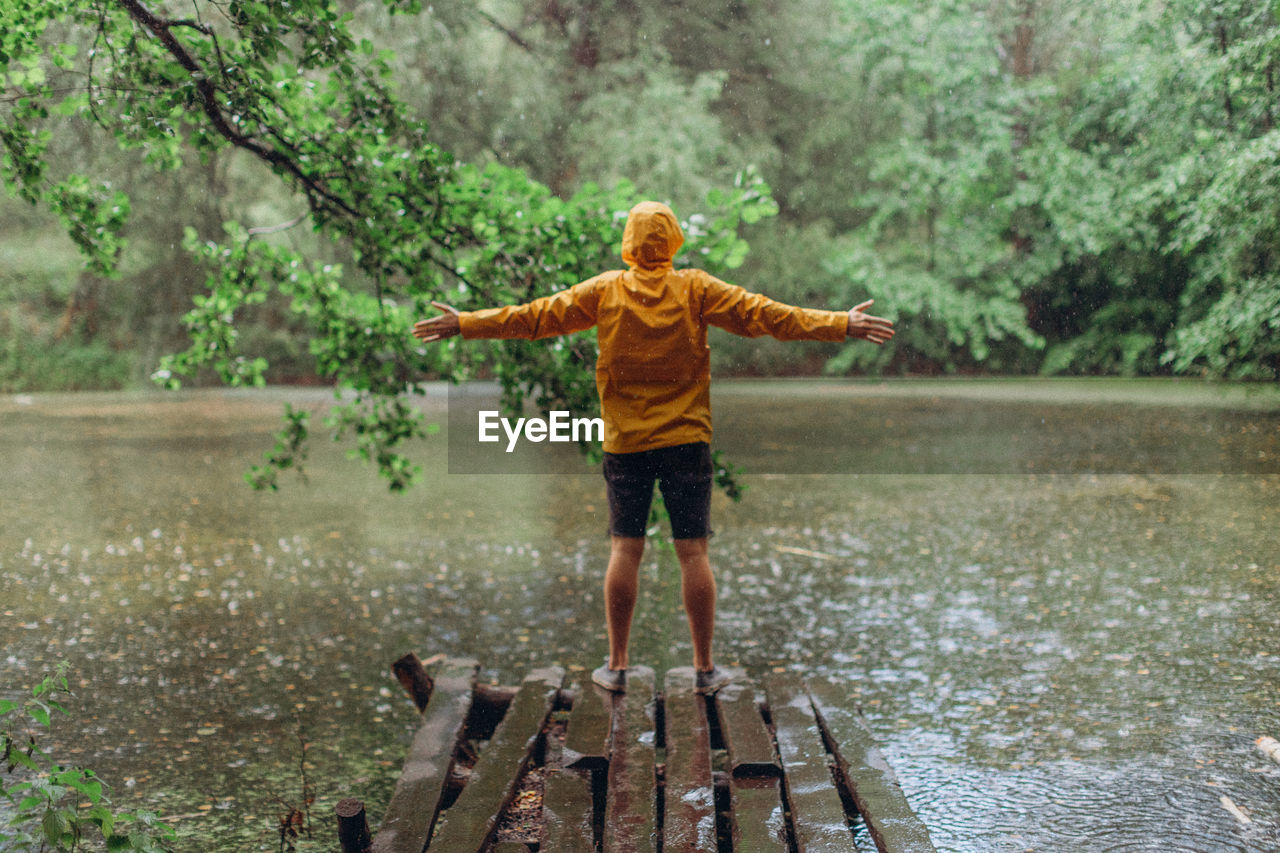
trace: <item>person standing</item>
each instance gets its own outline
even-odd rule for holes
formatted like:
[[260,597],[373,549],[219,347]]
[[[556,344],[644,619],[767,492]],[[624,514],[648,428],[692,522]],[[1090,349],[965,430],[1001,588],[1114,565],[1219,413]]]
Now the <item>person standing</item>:
[[882,345],[895,335],[892,321],[865,313],[870,299],[845,312],[792,307],[695,269],[674,269],[673,259],[685,239],[675,215],[667,205],[649,200],[631,208],[624,230],[621,255],[628,269],[604,272],[560,292],[522,304],[461,312],[444,303],[432,302],[443,313],[417,322],[412,334],[425,343],[460,335],[464,338],[539,339],[596,328],[598,341],[596,380],[604,426],[603,469],[609,496],[611,549],[603,587],[609,642],[609,659],[593,673],[593,682],[613,692],[625,691],[631,621],[638,596],[638,577],[654,483],[662,490],[682,577],[682,599],[691,633],[696,690],[711,694],[731,679],[712,659],[717,587],[709,559],[709,521],[712,484],[709,325],[749,338],[766,334],[782,340],[840,341],[850,337]]

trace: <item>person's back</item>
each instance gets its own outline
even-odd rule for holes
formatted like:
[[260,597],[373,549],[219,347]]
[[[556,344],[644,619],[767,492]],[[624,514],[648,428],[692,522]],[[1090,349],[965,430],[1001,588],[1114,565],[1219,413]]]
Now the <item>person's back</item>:
[[849,327],[849,312],[796,308],[722,281],[699,269],[675,269],[672,262],[684,239],[678,222],[669,207],[657,202],[641,202],[630,211],[622,239],[622,257],[629,269],[605,272],[560,293],[523,305],[480,310],[460,315],[460,333],[467,338],[541,338],[596,327],[599,354],[596,367],[597,385],[605,427],[604,450],[613,453],[628,453],[711,440],[710,359],[706,327],[714,325],[741,336],[771,335],[784,340],[844,340]]

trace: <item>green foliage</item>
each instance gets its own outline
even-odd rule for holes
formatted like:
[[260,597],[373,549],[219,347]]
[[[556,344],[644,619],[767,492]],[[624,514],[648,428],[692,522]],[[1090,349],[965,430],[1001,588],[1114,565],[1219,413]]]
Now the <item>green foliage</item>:
[[84,344],[69,340],[50,340],[42,331],[30,331],[21,312],[11,309],[0,314],[0,393],[124,388],[128,383],[131,369],[131,359],[127,354],[115,351],[100,340]]
[[274,450],[265,455],[266,466],[253,466],[245,476],[246,481],[257,490],[278,490],[278,472],[294,468],[300,475],[305,476],[303,465],[307,455],[306,443],[309,435],[310,412],[303,410],[295,410],[291,404],[286,404],[283,418],[285,426],[278,435]]
[[[1213,375],[1244,379],[1274,379],[1280,376],[1280,242],[1280,202],[1273,189],[1280,184],[1280,130],[1273,129],[1241,145],[1221,144],[1214,152],[1217,167],[1204,178],[1204,188],[1185,204],[1172,245],[1190,259],[1192,277],[1181,298],[1184,319],[1164,359],[1180,372],[1200,368]],[[1280,53],[1280,24],[1274,37]]]
[[61,765],[40,743],[39,733],[51,729],[56,715],[67,715],[64,699],[70,695],[65,663],[31,689],[25,699],[0,699],[0,759],[4,772],[0,791],[13,814],[0,828],[0,843],[6,851],[75,851],[89,848],[142,853],[163,853],[176,833],[149,812],[116,812],[111,806],[104,782],[91,770]]
[[[1278,177],[1275,74],[1280,55],[1280,19],[1261,5],[1241,2],[1204,3],[1181,0],[1142,23],[1114,53],[1103,58],[1095,78],[1059,98],[1053,125],[1044,132],[1038,186],[1058,188],[1040,196],[1046,226],[1037,237],[1047,276],[1031,292],[1042,314],[1056,316],[1051,332],[1057,339],[1041,368],[1046,372],[1084,370],[1130,374],[1171,370],[1237,378],[1275,378],[1277,366],[1273,341],[1279,209],[1272,188]],[[1064,317],[1061,295],[1072,285],[1090,311]]]
[[114,351],[101,342],[82,345],[64,342],[36,341],[10,336],[0,343],[0,393],[14,393],[38,391],[118,390],[128,386],[132,369],[132,358],[127,354]]
[[[684,261],[796,303],[844,309],[870,296],[900,327],[891,345],[728,349],[716,365],[760,373],[828,356],[827,371],[1187,372],[1274,379],[1279,148],[1276,125],[1280,24],[1271,5],[1238,0],[998,3],[801,0],[785,19],[768,0],[744,0],[723,16],[682,15],[640,4],[528,0],[353,3],[334,0],[10,2],[0,8],[0,174],[15,197],[44,206],[60,220],[95,280],[127,282],[102,320],[129,326],[93,351],[181,348],[156,367],[161,383],[216,380],[249,387],[309,372],[332,384],[342,403],[327,425],[400,489],[415,476],[402,448],[429,430],[408,402],[420,377],[497,377],[509,409],[522,401],[588,413],[594,406],[591,335],[550,342],[416,347],[407,330],[438,299],[464,309],[527,300],[616,266],[621,213],[642,196],[672,202],[691,235]],[[287,414],[279,445],[250,477],[262,487],[303,457],[310,432]],[[175,344],[157,327],[184,310],[189,345]],[[6,370],[29,355],[9,344]],[[747,254],[746,229],[769,255]],[[104,154],[97,138],[129,153]]]
[[1274,378],[1273,315],[1280,211],[1277,207],[1276,75],[1280,54],[1280,19],[1259,3],[1180,0],[1155,11],[1138,3],[1094,8],[1065,0],[991,7],[985,17],[956,2],[913,7],[888,0],[849,11],[867,37],[849,44],[868,86],[894,121],[881,140],[869,147],[870,187],[860,200],[867,220],[839,243],[828,264],[839,273],[864,280],[866,291],[903,321],[892,358],[847,347],[828,367],[838,373],[855,366],[1032,367],[1040,347],[1039,371],[1147,374],[1170,369],[1238,378]]
[[1028,268],[1016,260],[1013,238],[1024,203],[1014,136],[1023,94],[998,63],[998,32],[962,4],[937,4],[926,7],[889,3],[853,8],[850,31],[863,34],[849,42],[871,92],[898,129],[870,147],[869,189],[856,202],[865,212],[865,223],[836,245],[827,267],[847,282],[843,300],[851,304],[863,294],[876,299],[876,309],[895,318],[902,326],[890,349],[879,353],[848,345],[828,364],[828,372],[844,372],[854,367],[883,366],[895,357],[917,368],[953,370],[986,362],[993,349],[1010,340],[1035,349],[1042,339],[1028,327],[1020,297]]
[[[276,230],[228,222],[217,239],[188,228],[184,244],[205,271],[204,287],[185,319],[192,345],[162,361],[155,379],[171,387],[208,369],[229,385],[263,385],[270,366],[260,352],[245,351],[241,329],[254,314],[281,296],[308,336],[316,369],[344,399],[329,424],[399,490],[412,480],[415,468],[400,453],[406,442],[429,431],[407,400],[422,375],[462,376],[484,371],[500,378],[509,407],[530,395],[542,408],[592,409],[594,344],[585,338],[538,346],[516,343],[463,352],[414,346],[409,327],[437,299],[468,308],[523,300],[552,292],[615,265],[621,217],[639,195],[628,182],[606,190],[591,184],[563,199],[515,168],[459,163],[429,140],[427,128],[392,92],[389,63],[396,57],[351,31],[353,17],[332,0],[274,3],[195,4],[195,18],[170,17],[135,0],[118,4],[100,1],[50,9],[46,18],[72,24],[93,22],[98,47],[90,65],[65,67],[74,55],[54,40],[15,40],[27,65],[42,52],[50,75],[20,75],[29,97],[5,120],[6,139],[40,141],[48,135],[40,119],[65,108],[111,132],[122,147],[142,147],[154,166],[177,167],[186,148],[209,155],[229,149],[254,157],[269,170],[302,210],[297,218],[339,246],[347,263],[325,261]],[[111,272],[123,245],[118,233],[130,206],[118,193],[105,195],[80,178],[51,182],[39,146],[14,143],[5,164],[27,198],[42,201],[61,215],[95,271]],[[775,211],[763,182],[747,174],[731,190],[719,193],[701,218],[691,217],[691,247],[711,267],[733,268],[746,254],[735,227]],[[268,468],[291,467],[303,451],[308,432],[289,415],[278,448],[268,456]],[[64,98],[49,77],[75,71],[89,74],[89,98]],[[250,480],[269,489],[276,480],[260,468]],[[388,1],[386,13],[402,11]]]
[[724,459],[722,451],[717,450],[712,452],[712,461],[715,484],[722,489],[732,501],[740,501],[749,487],[737,481],[742,472],[741,468]]
[[1178,329],[1175,344],[1166,357],[1181,372],[1202,365],[1210,374],[1238,379],[1260,379],[1273,380],[1280,375],[1280,275],[1254,276],[1239,283],[1217,299],[1203,318]]

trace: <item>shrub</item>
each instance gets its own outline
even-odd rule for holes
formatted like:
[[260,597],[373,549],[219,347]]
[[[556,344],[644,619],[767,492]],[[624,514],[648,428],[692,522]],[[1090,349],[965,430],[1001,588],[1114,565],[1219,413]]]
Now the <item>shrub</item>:
[[111,806],[104,783],[91,769],[63,766],[41,745],[38,735],[51,729],[55,714],[67,714],[60,700],[70,694],[64,662],[21,700],[0,699],[0,750],[3,775],[0,779],[0,794],[9,811],[0,827],[0,848],[13,852],[54,850],[63,853],[91,849],[153,853],[167,850],[165,842],[175,837],[174,831],[149,812],[116,812]]

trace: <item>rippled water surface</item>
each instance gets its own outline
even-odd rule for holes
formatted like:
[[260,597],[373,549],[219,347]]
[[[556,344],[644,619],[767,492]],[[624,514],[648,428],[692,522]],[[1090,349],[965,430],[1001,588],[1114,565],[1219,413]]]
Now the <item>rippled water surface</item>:
[[[723,441],[749,487],[744,502],[715,501],[713,553],[720,583],[719,657],[760,674],[780,667],[840,682],[860,707],[940,850],[1280,850],[1280,769],[1253,746],[1260,735],[1280,736],[1280,404],[1275,396],[1150,383],[727,384],[715,401]],[[390,496],[373,473],[318,436],[304,481],[285,476],[279,495],[251,493],[241,476],[270,447],[283,402],[322,410],[327,395],[273,390],[264,394],[85,395],[0,398],[0,449],[6,469],[0,514],[0,692],[28,686],[61,659],[73,664],[74,716],[58,724],[58,750],[105,775],[119,804],[154,808],[184,830],[184,849],[277,850],[277,817],[301,799],[302,771],[316,790],[317,850],[332,847],[331,805],[343,795],[366,799],[376,826],[417,717],[387,670],[403,651],[476,656],[486,677],[512,684],[532,665],[595,666],[606,651],[599,594],[606,548],[604,487],[598,473],[565,449],[562,476],[451,474],[442,436],[417,448],[424,481],[408,495]],[[689,663],[674,555],[652,547],[644,567],[632,658],[660,669]],[[424,404],[433,419],[444,420],[446,394],[435,388]],[[1224,796],[1250,819],[1245,824],[1223,807]]]

